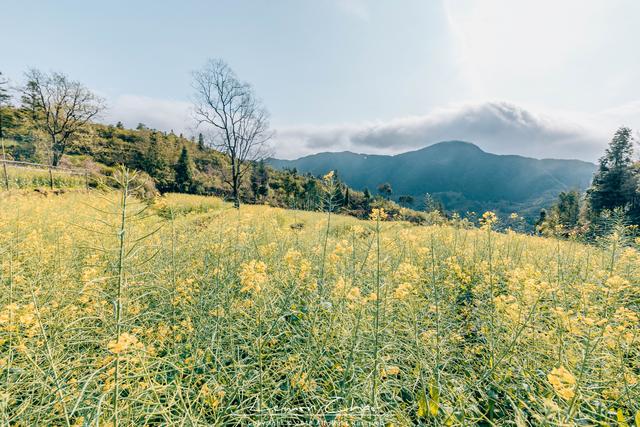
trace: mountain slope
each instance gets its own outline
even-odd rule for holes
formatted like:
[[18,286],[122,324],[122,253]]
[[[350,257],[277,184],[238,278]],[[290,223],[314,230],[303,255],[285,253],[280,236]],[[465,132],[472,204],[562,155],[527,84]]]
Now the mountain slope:
[[300,171],[320,175],[332,170],[337,170],[340,176],[348,185],[357,189],[368,188],[373,192],[381,182],[390,182],[395,195],[411,195],[420,200],[425,193],[430,193],[441,199],[447,209],[463,212],[469,210],[477,211],[492,209],[504,212],[517,211],[530,216],[536,214],[539,208],[550,204],[559,192],[572,189],[583,190],[589,186],[596,166],[591,163],[575,160],[534,159],[513,155],[497,155],[485,152],[473,144],[460,141],[448,141],[435,144],[422,149],[393,156],[356,154],[351,152],[321,153],[294,160],[269,159],[269,163],[276,168],[295,168]]

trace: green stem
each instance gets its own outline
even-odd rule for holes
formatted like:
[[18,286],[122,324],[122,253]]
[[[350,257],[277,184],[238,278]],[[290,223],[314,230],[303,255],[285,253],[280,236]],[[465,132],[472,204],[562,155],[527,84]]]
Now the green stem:
[[[119,240],[118,274],[117,291],[115,306],[115,316],[116,328],[115,341],[119,339],[122,327],[121,323],[122,315],[122,300],[123,290],[125,283],[125,253],[126,231],[126,216],[129,185],[129,175],[127,170],[123,168],[121,202],[121,220],[118,232]],[[119,424],[119,410],[118,405],[120,365],[120,357],[118,352],[115,359],[114,382],[113,406],[114,414],[114,425],[117,427]]]

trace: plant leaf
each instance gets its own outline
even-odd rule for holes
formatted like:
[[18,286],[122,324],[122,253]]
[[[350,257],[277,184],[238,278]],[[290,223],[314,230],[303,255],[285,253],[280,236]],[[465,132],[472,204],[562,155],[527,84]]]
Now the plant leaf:
[[619,427],[629,427],[629,425],[626,421],[623,411],[619,408],[616,413],[618,424]]
[[437,416],[439,409],[439,391],[438,387],[431,384],[429,390],[430,399],[429,400],[429,412],[433,417]]
[[418,394],[418,399],[417,401],[418,405],[418,409],[417,414],[418,418],[424,418],[427,416],[428,410],[428,405],[426,397],[424,390],[420,390]]

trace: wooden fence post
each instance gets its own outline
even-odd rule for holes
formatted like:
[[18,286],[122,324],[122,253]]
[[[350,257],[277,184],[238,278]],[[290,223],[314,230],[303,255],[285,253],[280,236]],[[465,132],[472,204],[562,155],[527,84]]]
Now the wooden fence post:
[[2,156],[4,173],[5,187],[8,192],[9,189],[9,185],[7,169],[6,162],[7,158],[5,149],[4,140],[5,139],[0,139],[1,144],[2,148]]
[[8,192],[9,189],[9,185],[8,174],[7,170],[6,161],[3,160],[3,165],[4,175],[5,187]]

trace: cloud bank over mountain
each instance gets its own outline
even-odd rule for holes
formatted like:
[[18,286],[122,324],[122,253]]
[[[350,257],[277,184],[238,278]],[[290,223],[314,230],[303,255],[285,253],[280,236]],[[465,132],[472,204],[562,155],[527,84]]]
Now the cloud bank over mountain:
[[574,158],[593,161],[601,155],[613,132],[620,125],[640,122],[640,103],[629,105],[616,109],[592,115],[564,113],[540,114],[511,103],[503,102],[486,102],[460,105],[441,109],[425,115],[397,119],[386,122],[366,123],[359,125],[294,127],[279,129],[277,137],[278,151],[284,157],[291,158],[319,151],[339,151],[346,150],[365,153],[393,154],[423,147],[440,141],[451,140],[463,140],[475,143],[486,151],[501,154],[516,154],[538,158]]
[[[324,151],[350,151],[375,154],[395,154],[420,148],[437,142],[449,140],[462,140],[472,142],[486,151],[498,154],[515,154],[537,158],[562,158],[594,161],[601,156],[615,129],[623,125],[640,127],[640,100],[594,114],[567,112],[540,112],[508,102],[466,103],[438,109],[424,115],[407,117],[384,121],[320,126],[314,125],[304,126],[277,127],[273,143],[274,152],[277,157],[289,159]],[[125,94],[115,99],[106,118],[114,123],[120,117],[127,126],[135,126],[140,121],[153,128],[191,135],[197,133],[188,102],[171,101]]]

